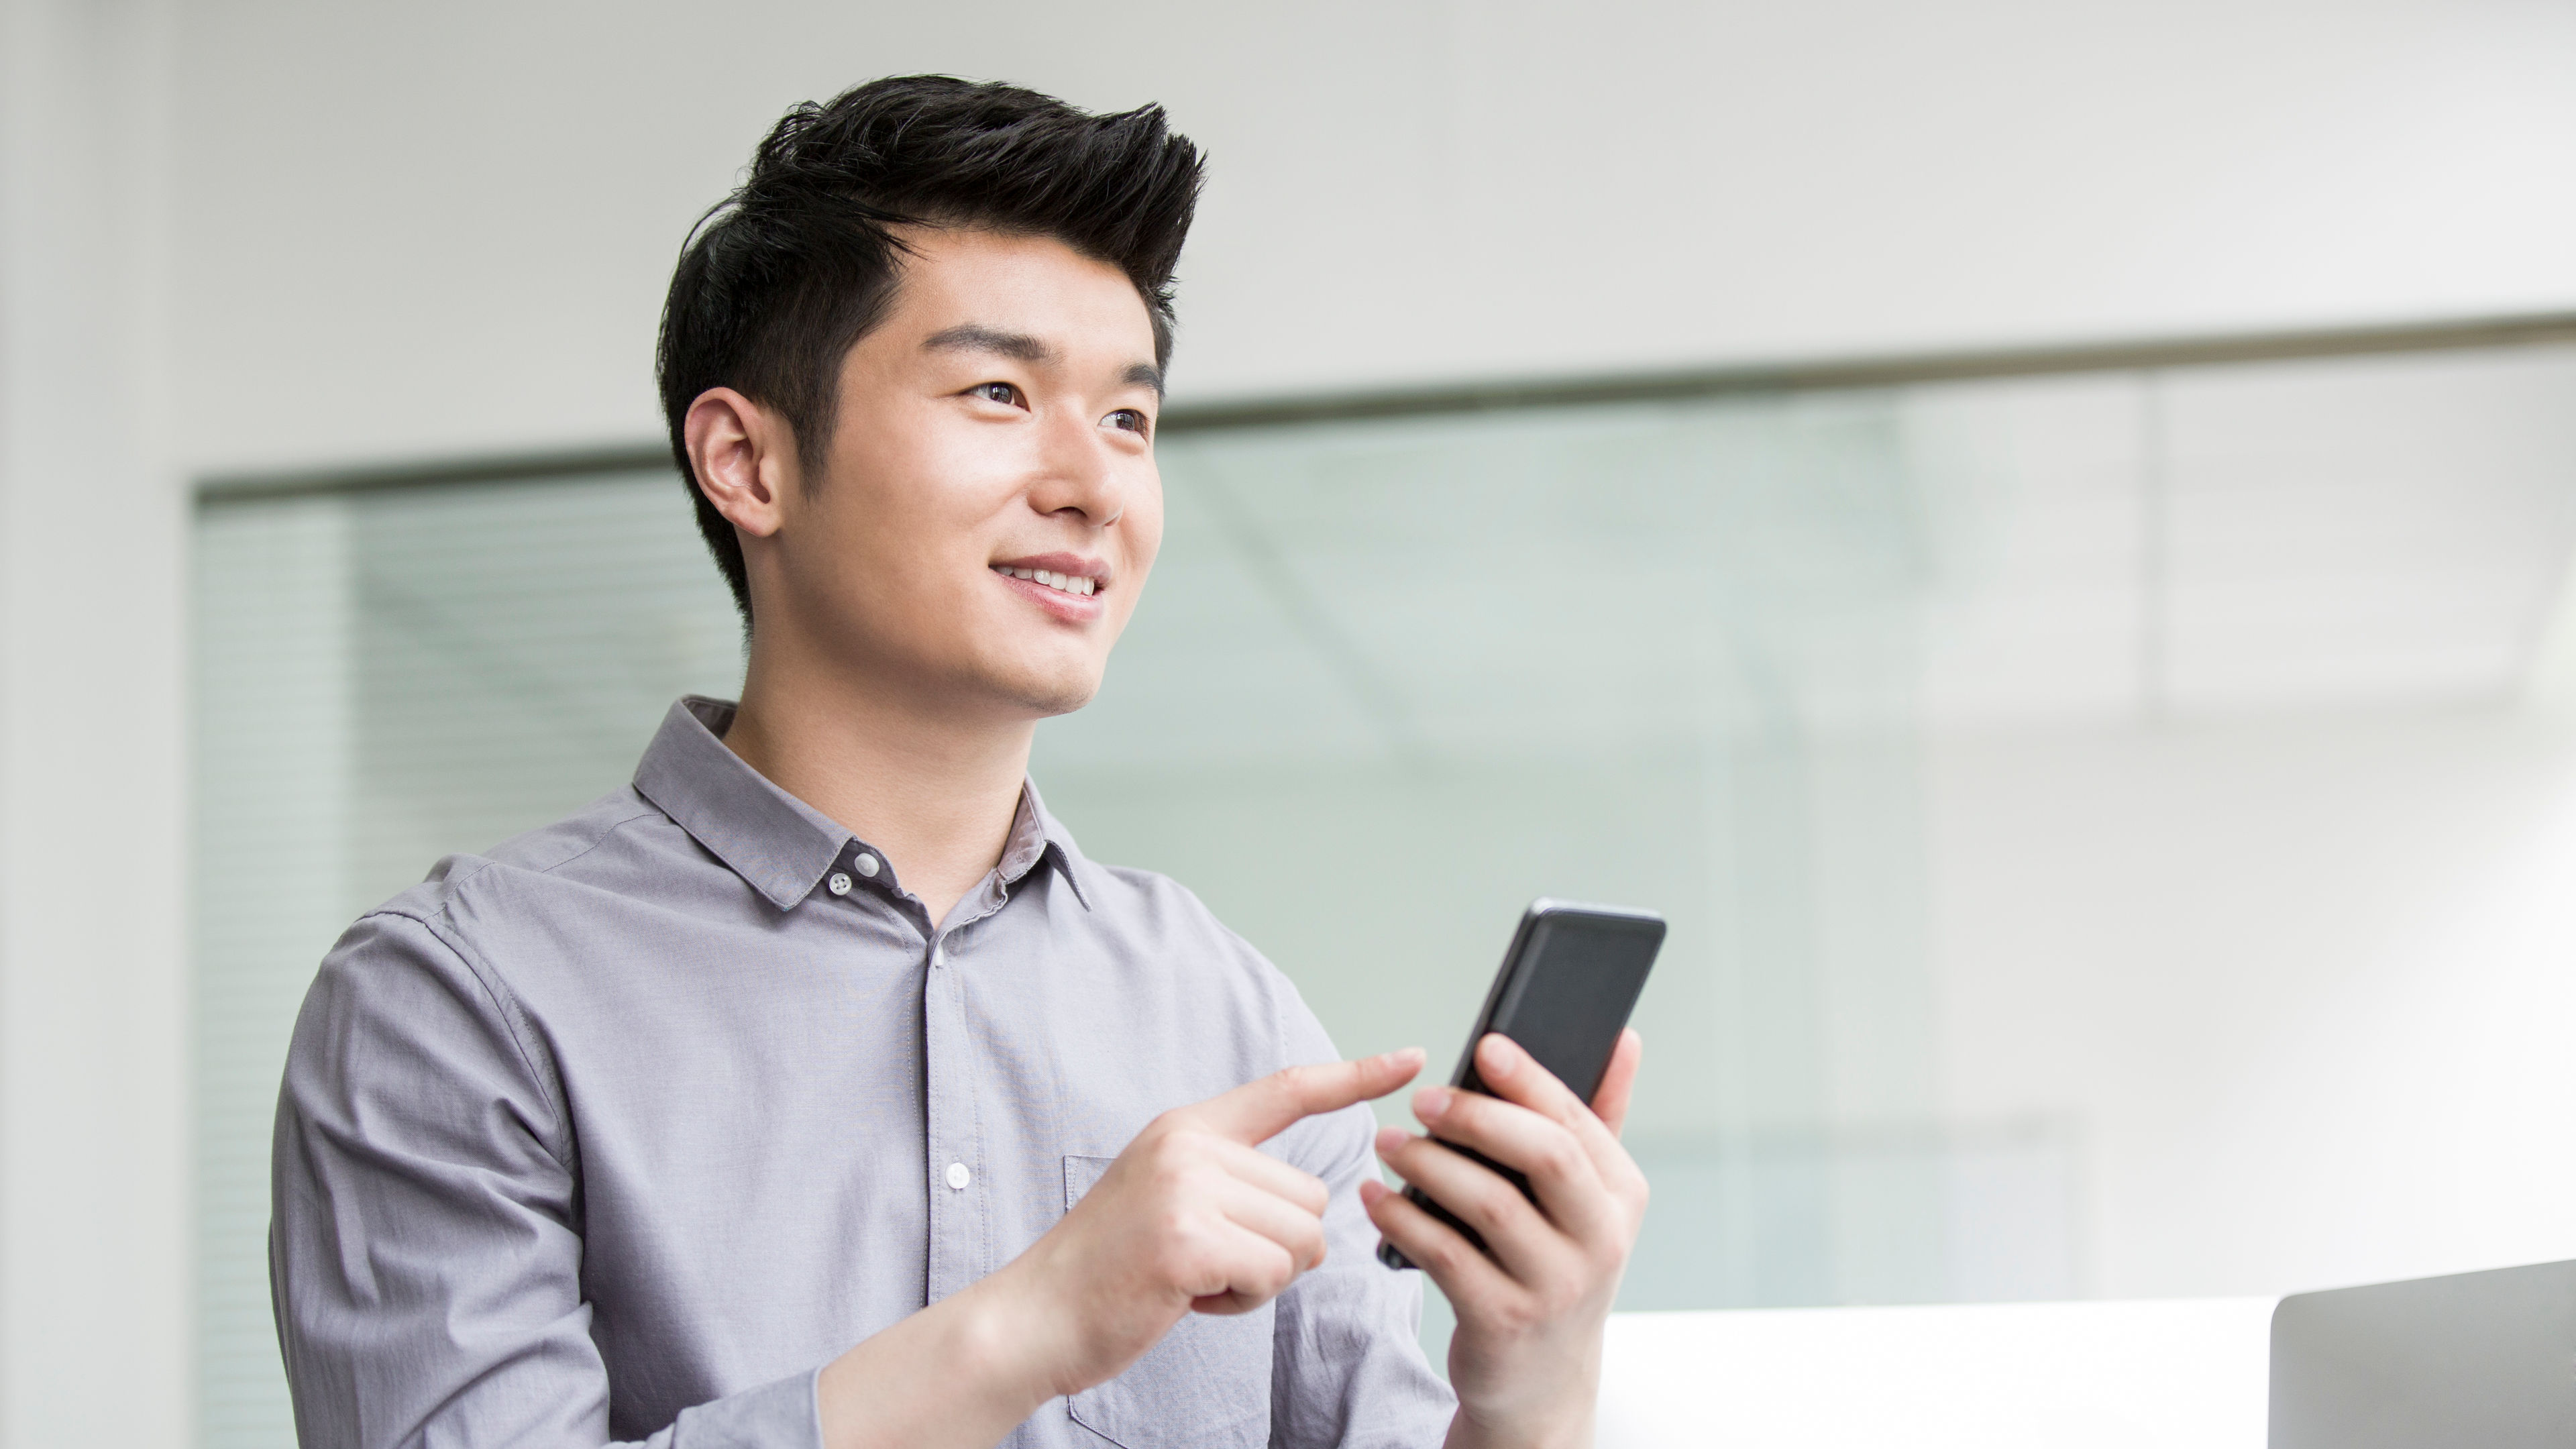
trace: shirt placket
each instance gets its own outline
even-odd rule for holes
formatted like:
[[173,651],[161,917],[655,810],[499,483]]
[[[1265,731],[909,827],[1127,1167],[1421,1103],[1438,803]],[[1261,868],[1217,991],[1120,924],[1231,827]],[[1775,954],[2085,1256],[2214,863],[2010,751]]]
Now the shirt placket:
[[927,1160],[929,1203],[928,1301],[935,1302],[970,1285],[984,1274],[988,1194],[976,1114],[962,982],[950,959],[948,932],[932,938],[927,955],[924,999]]
[[986,879],[974,909],[959,915],[930,941],[926,960],[924,998],[927,1161],[930,1170],[929,1203],[928,1301],[935,1302],[973,1283],[992,1269],[990,1240],[992,1182],[988,1178],[978,1115],[963,977],[956,958],[961,934],[1006,904],[1009,887],[997,874]]

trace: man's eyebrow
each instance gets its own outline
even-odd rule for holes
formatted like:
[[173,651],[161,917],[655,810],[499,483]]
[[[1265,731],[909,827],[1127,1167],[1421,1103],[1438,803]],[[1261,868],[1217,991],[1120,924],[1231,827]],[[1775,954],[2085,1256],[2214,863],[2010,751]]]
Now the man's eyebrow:
[[[1052,345],[1035,336],[967,322],[947,328],[927,338],[922,345],[925,351],[951,350],[977,352],[1003,356],[1035,365],[1051,364],[1061,360],[1061,355]],[[1121,385],[1151,388],[1159,398],[1165,392],[1161,370],[1153,364],[1139,362],[1128,367],[1120,376]]]
[[924,351],[952,350],[990,353],[1033,364],[1045,364],[1058,360],[1057,350],[1041,339],[1028,334],[1007,331],[979,324],[969,323],[954,326],[932,335],[922,343]]

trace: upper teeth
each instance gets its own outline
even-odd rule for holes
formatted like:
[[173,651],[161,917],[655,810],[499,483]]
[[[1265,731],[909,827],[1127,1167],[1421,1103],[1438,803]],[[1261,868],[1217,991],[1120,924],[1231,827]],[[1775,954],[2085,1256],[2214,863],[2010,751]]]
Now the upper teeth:
[[1086,576],[1072,576],[1045,570],[1005,567],[998,570],[1015,578],[1034,581],[1050,588],[1078,595],[1089,595],[1095,592],[1097,585],[1093,578]]

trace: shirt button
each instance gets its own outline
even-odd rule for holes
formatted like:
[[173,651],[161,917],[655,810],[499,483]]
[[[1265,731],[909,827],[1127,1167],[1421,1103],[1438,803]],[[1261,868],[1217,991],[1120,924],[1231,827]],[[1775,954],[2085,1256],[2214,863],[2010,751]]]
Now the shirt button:
[[855,857],[854,865],[860,875],[871,879],[877,876],[881,868],[879,860],[871,854],[863,852]]
[[853,882],[847,874],[836,872],[831,875],[826,883],[827,890],[834,896],[846,896],[853,887]]
[[968,1187],[972,1179],[972,1175],[968,1167],[961,1162],[952,1162],[946,1169],[945,1180],[952,1189],[962,1191]]

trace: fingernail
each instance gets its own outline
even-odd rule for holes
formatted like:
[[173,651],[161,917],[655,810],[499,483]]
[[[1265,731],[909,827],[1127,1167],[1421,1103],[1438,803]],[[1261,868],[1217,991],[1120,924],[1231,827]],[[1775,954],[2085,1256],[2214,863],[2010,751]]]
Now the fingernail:
[[1515,1043],[1497,1033],[1488,1035],[1480,1049],[1480,1069],[1489,1077],[1496,1080],[1506,1079],[1518,1069],[1522,1055]]
[[1421,1089],[1414,1098],[1416,1116],[1426,1121],[1445,1112],[1450,1104],[1451,1092],[1446,1088],[1434,1086]]
[[1375,1150],[1382,1155],[1391,1153],[1401,1147],[1409,1139],[1409,1135],[1399,1128],[1390,1126],[1381,1128],[1375,1137]]

